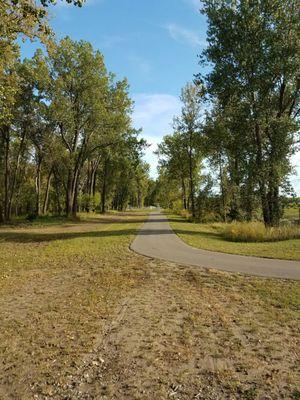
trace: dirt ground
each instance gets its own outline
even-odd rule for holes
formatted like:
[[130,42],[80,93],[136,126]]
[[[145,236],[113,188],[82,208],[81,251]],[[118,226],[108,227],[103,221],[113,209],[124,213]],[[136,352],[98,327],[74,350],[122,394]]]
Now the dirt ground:
[[145,216],[141,214],[128,214],[123,216],[109,216],[61,226],[1,228],[0,236],[0,399],[119,399],[201,399],[205,400],[232,399],[300,399],[299,338],[299,320],[300,284],[295,282],[246,277],[148,259],[135,254],[128,248],[136,230]]

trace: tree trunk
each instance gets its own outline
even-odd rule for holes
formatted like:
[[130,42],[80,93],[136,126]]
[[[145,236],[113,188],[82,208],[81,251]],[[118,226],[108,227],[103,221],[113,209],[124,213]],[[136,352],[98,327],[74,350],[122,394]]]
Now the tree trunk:
[[43,214],[44,216],[47,212],[48,206],[49,196],[51,181],[53,174],[53,170],[51,169],[48,175],[46,187],[46,190],[43,205]]
[[77,216],[78,206],[78,201],[77,203],[78,195],[78,182],[76,178],[76,180],[74,190],[73,196],[72,207],[72,216],[75,218]]
[[223,220],[226,224],[227,220],[227,212],[226,199],[226,195],[224,177],[224,172],[222,166],[222,161],[220,156],[219,162],[219,166],[220,182],[221,195],[222,207]]
[[9,215],[9,177],[10,173],[9,162],[9,154],[10,140],[9,127],[4,127],[3,133],[4,135],[5,150],[4,161],[4,221],[8,221],[10,216]]
[[3,223],[4,221],[4,216],[2,204],[0,204],[0,223]]
[[182,193],[182,197],[183,209],[186,210],[187,210],[187,206],[186,191],[186,187],[183,175],[181,178]]
[[192,216],[194,217],[196,216],[195,207],[195,199],[194,188],[193,169],[192,155],[190,150],[189,155],[189,172],[190,190],[190,197],[191,203],[190,201],[191,206]]
[[10,187],[10,194],[8,203],[8,207],[7,214],[9,220],[11,218],[12,204],[13,198],[15,191],[16,182],[17,176],[19,169],[20,162],[23,148],[26,136],[26,132],[24,131],[23,131],[21,140],[17,155],[16,164]]
[[36,180],[35,184],[36,188],[36,214],[37,216],[41,216],[42,212],[41,211],[41,200],[40,202],[41,194],[41,174],[42,158],[38,156],[37,167],[36,176]]
[[66,190],[66,214],[68,218],[71,215],[72,209],[72,172],[69,168],[68,175]]
[[60,200],[60,195],[59,180],[58,178],[56,168],[54,171],[55,186],[56,202],[57,211],[58,215],[61,215],[62,211],[62,208]]
[[104,161],[103,179],[101,197],[101,213],[105,213],[106,209],[106,185],[107,181],[108,165],[108,161],[106,157]]

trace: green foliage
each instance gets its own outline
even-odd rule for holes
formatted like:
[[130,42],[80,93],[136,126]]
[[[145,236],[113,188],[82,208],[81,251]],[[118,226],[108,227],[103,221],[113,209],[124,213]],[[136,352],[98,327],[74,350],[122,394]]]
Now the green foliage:
[[282,198],[279,192],[285,190],[288,176],[291,172],[290,158],[296,149],[297,137],[299,133],[299,97],[300,93],[299,78],[300,56],[299,21],[300,4],[298,0],[292,1],[284,0],[247,2],[249,1],[204,0],[202,12],[208,17],[208,47],[202,54],[203,63],[209,62],[213,69],[204,77],[199,75],[197,81],[201,88],[205,80],[209,99],[212,105],[206,129],[206,142],[212,165],[217,165],[219,170],[219,178],[222,195],[222,205],[224,221],[228,215],[231,219],[240,219],[243,207],[247,215],[247,219],[251,220],[257,197],[260,201],[265,224],[269,226],[278,225],[282,212]]
[[[200,97],[203,93],[197,87],[191,84],[187,84],[182,90],[181,99],[183,105],[181,115],[175,118],[173,126],[174,131],[173,135],[168,135],[164,137],[162,142],[158,147],[157,154],[159,158],[160,174],[163,179],[172,181],[175,191],[171,196],[167,196],[174,206],[177,210],[179,207],[179,197],[182,203],[182,208],[189,209],[194,217],[196,216],[196,195],[201,180],[199,175],[203,154],[202,131],[202,126],[200,121],[202,104]],[[165,195],[169,186],[164,188]],[[173,196],[174,200],[170,200]],[[169,201],[168,207],[171,205]]]
[[32,58],[21,63],[17,62],[15,68],[18,79],[18,91],[14,99],[15,103],[3,135],[5,155],[1,160],[4,165],[2,177],[4,189],[0,194],[0,216],[7,221],[12,217],[23,214],[40,216],[49,212],[56,214],[64,213],[75,216],[78,211],[93,211],[97,209],[103,212],[108,208],[124,209],[130,204],[141,208],[147,191],[148,167],[141,159],[146,142],[139,138],[140,131],[132,128],[131,124],[132,102],[128,95],[129,89],[126,79],[117,82],[114,75],[107,71],[104,63],[103,54],[93,49],[90,43],[82,41],[76,42],[67,37],[54,46],[45,54],[39,49]]
[[[32,121],[37,114],[40,124],[45,116],[41,109],[39,113],[35,113],[35,108],[46,108],[40,97],[34,95],[38,85],[46,80],[48,76],[48,72],[42,62],[38,63],[38,54],[30,61],[25,61],[22,66],[19,61],[19,46],[16,40],[20,38],[33,40],[37,38],[47,45],[49,51],[53,46],[53,35],[48,25],[46,5],[56,3],[52,0],[43,0],[39,1],[27,0],[2,0],[0,4],[0,222],[4,219],[9,219],[12,212],[12,202],[15,195],[20,196],[22,183],[20,177],[23,162],[28,155],[26,153],[28,136],[33,126]],[[44,135],[44,127],[41,133],[37,127],[34,131],[35,138]],[[67,2],[80,6],[84,3],[80,0],[67,0]],[[16,157],[13,161],[10,153],[13,146],[16,151]],[[36,209],[40,210],[39,200],[37,199]],[[17,214],[18,205],[15,205]],[[37,187],[41,185],[38,181]],[[36,155],[41,152],[37,151]],[[37,177],[37,181],[41,178]]]

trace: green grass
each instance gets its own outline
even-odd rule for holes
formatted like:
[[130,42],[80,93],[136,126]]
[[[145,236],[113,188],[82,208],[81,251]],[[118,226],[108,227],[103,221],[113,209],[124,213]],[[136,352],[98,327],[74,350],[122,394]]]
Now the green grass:
[[293,260],[300,260],[300,239],[294,239],[272,242],[237,242],[227,240],[224,236],[224,232],[225,224],[221,223],[204,223],[206,224],[189,222],[185,219],[177,215],[169,214],[170,223],[173,229],[184,242],[194,247],[203,249],[227,253],[253,256]]
[[300,214],[299,213],[299,207],[289,207],[284,210],[284,218],[289,219],[298,219]]

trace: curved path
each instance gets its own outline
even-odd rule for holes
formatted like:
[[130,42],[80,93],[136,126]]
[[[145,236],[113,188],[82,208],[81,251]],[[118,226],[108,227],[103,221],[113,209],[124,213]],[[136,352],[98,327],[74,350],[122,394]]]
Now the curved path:
[[183,264],[217,269],[226,271],[266,277],[285,278],[289,279],[300,280],[300,262],[296,261],[281,260],[228,254],[198,249],[192,247],[184,243],[174,232],[171,228],[165,215],[157,211],[149,214],[149,218],[144,224],[132,244],[131,249],[138,253],[152,258],[156,258]]

